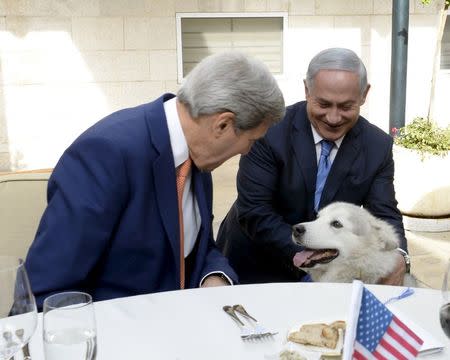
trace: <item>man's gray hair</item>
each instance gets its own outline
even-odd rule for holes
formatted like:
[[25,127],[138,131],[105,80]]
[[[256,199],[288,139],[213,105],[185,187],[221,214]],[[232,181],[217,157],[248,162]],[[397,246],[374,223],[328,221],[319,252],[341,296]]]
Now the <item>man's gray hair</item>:
[[356,53],[349,49],[343,48],[330,48],[322,51],[313,57],[308,67],[306,78],[306,83],[309,89],[313,87],[314,76],[321,70],[342,70],[357,73],[360,79],[360,89],[362,94],[366,89],[368,84],[367,79],[367,74],[365,66],[361,59],[360,59]]
[[190,114],[193,118],[225,112],[232,112],[235,116],[235,130],[247,130],[255,128],[264,122],[270,124],[276,123],[284,116],[285,108],[284,98],[275,79],[265,64],[254,58],[237,51],[228,51],[209,56],[202,60],[187,76],[177,94],[178,100],[188,108]]

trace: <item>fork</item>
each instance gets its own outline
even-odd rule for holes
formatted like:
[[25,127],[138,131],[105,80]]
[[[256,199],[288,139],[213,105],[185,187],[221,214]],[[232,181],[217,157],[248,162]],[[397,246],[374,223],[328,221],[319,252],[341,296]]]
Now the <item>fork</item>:
[[254,322],[255,331],[253,331],[257,334],[259,334],[262,336],[272,336],[277,334],[279,332],[271,332],[262,326],[260,324],[256,319],[248,313],[242,305],[238,304],[237,304],[233,306],[233,310],[238,313],[251,320]]
[[[266,330],[260,326],[254,326],[252,329],[247,326],[240,320],[235,311],[234,306],[230,306],[226,305],[227,306],[223,306],[223,310],[237,323],[241,330],[241,339],[246,340],[250,340],[259,339],[277,334],[277,332],[270,332]],[[242,309],[245,311],[244,307],[238,309],[242,311]],[[241,311],[240,314],[245,316]],[[257,320],[252,317],[255,322]],[[250,315],[247,313],[248,317]]]
[[[29,349],[29,345],[27,342],[22,348],[23,356],[23,360],[30,360],[32,359],[30,355]],[[18,339],[22,342],[23,342],[24,338],[24,329],[21,328],[16,330],[15,333]]]
[[223,305],[223,310],[235,321],[240,328],[241,330],[241,338],[245,340],[245,339],[249,339],[255,335],[252,329],[248,328],[239,318],[234,311],[232,306],[225,305],[224,307]]

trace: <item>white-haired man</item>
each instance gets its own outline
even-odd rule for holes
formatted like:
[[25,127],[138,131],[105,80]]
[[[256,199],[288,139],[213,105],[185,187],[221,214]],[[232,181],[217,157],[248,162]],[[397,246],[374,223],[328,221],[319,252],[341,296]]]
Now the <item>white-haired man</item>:
[[176,289],[230,284],[238,279],[226,259],[216,247],[212,235],[212,180],[209,172],[234,155],[247,153],[254,142],[265,134],[269,127],[281,119],[285,111],[283,96],[268,68],[262,62],[238,52],[227,52],[207,57],[195,67],[187,77],[177,95],[167,94],[150,103],[117,112],[101,120],[80,136],[62,155],[49,181],[48,204],[26,261],[32,288],[40,307],[44,298],[54,292],[66,290],[80,290],[88,292],[97,300]]

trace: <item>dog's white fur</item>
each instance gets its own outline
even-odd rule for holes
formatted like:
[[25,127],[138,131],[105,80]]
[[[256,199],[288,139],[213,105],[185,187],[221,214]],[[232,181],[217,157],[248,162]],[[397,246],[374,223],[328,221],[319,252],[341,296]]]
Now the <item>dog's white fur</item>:
[[[394,229],[390,224],[377,218],[361,207],[342,202],[336,202],[327,206],[320,211],[316,220],[311,222],[301,223],[294,226],[293,238],[294,242],[311,249],[339,249],[339,256],[328,263],[315,265],[311,268],[302,268],[309,273],[314,281],[325,282],[351,282],[355,279],[359,279],[365,283],[376,284],[382,278],[390,274],[396,266],[398,259],[399,238]],[[297,225],[303,226],[300,232],[294,230]],[[407,278],[406,282],[414,285],[414,280]]]

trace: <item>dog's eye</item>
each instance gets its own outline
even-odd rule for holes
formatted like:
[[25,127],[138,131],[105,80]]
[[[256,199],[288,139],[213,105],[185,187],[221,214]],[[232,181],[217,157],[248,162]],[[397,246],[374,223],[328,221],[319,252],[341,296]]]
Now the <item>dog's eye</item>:
[[331,222],[331,226],[335,228],[341,228],[344,226],[338,221],[336,220]]

